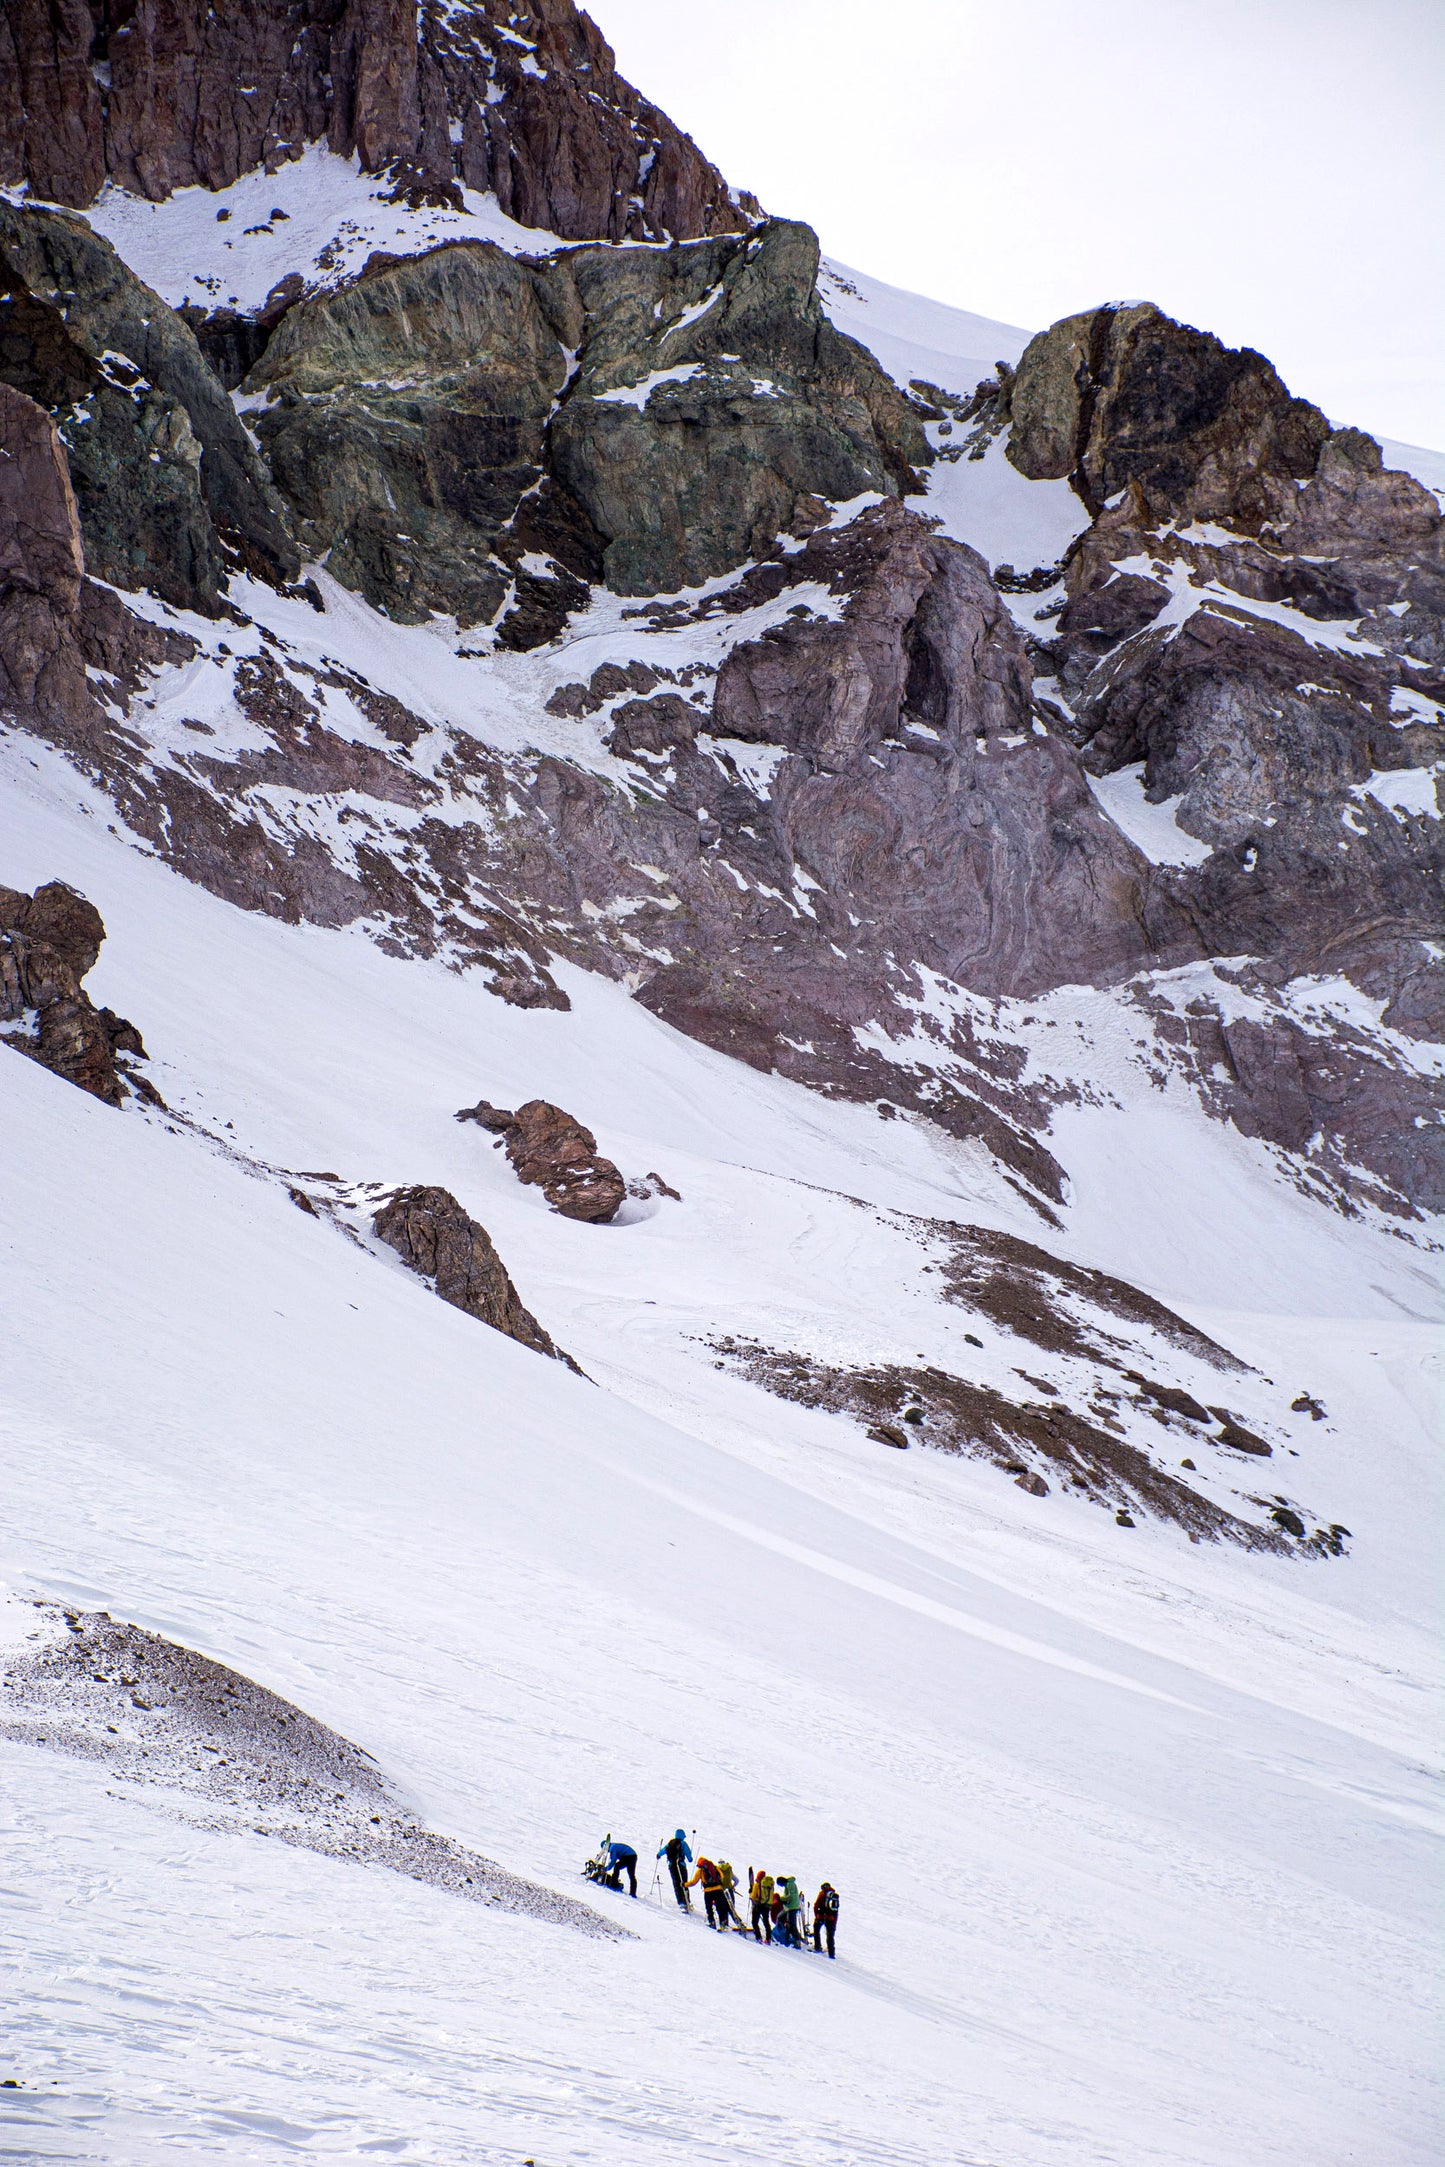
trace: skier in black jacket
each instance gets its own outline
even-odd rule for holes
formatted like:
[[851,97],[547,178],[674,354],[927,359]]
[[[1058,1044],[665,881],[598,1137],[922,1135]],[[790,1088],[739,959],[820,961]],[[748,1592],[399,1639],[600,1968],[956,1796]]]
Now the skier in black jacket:
[[839,1906],[838,1892],[825,1880],[814,1903],[813,1945],[815,1953],[821,1953],[821,1937],[826,1935],[828,1957],[835,1958],[835,1932]]
[[685,1866],[692,1864],[692,1854],[683,1830],[679,1828],[658,1850],[657,1858],[666,1858],[677,1902],[685,1910],[691,1911],[691,1901],[687,1893]]

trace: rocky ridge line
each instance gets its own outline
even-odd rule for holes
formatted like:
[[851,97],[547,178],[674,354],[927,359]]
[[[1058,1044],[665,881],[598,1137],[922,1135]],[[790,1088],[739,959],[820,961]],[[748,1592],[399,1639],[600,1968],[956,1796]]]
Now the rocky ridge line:
[[758,206],[733,193],[688,137],[617,74],[612,51],[591,20],[567,0],[307,0],[257,0],[222,8],[188,0],[161,9],[76,0],[49,7],[25,0],[0,17],[0,185],[24,184],[40,199],[83,210],[107,182],[158,202],[185,186],[221,189],[255,167],[273,171],[319,140],[417,200],[456,198],[461,187],[494,192],[508,216],[570,239],[682,239],[745,228]]
[[[906,398],[821,310],[814,237],[786,221],[659,250],[570,249],[529,262],[471,243],[386,263],[285,313],[241,393],[261,459],[187,329],[73,218],[0,206],[9,288],[0,310],[6,425],[48,514],[6,525],[0,644],[11,710],[66,749],[169,860],[237,903],[332,925],[364,918],[388,945],[482,963],[506,999],[560,1005],[549,955],[625,978],[655,1013],[720,1049],[823,1089],[909,1108],[987,1146],[1043,1214],[1063,1202],[1066,1176],[1043,1138],[1062,1085],[981,1024],[977,999],[1018,1000],[1074,983],[1119,987],[1207,1108],[1283,1153],[1291,1178],[1342,1207],[1420,1216],[1445,1204],[1445,1155],[1430,1045],[1445,1038],[1445,840],[1424,793],[1442,755],[1441,519],[1427,491],[1381,467],[1377,448],[1291,396],[1267,363],[1142,307],[1093,311],[1048,332],[967,407],[978,452],[1004,427],[1021,472],[1069,476],[1095,518],[1062,567],[1009,573],[1007,605],[984,562],[907,504],[942,426],[937,398]],[[506,754],[268,627],[214,642],[117,598],[144,587],[225,621],[238,562],[288,587],[296,558],[265,544],[278,517],[375,606],[405,624],[441,608],[484,631],[457,656],[542,655],[612,592],[638,596],[636,645],[578,682],[540,685],[536,705],[575,726],[575,750]],[[146,730],[153,686],[203,648],[249,728],[240,751]],[[1152,865],[1100,808],[1089,781],[1131,766],[1209,852],[1200,865]],[[120,545],[112,505],[134,493],[140,510]],[[684,666],[665,660],[673,633],[701,634]]]

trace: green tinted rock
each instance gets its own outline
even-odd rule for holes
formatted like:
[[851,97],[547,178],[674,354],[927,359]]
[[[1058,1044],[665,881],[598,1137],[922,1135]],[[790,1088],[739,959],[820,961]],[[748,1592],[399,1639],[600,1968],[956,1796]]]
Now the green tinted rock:
[[294,579],[300,562],[262,463],[188,326],[126,267],[114,249],[76,215],[0,201],[0,287],[5,294],[0,373],[54,412],[69,453],[91,568],[125,586],[149,586],[172,600],[207,610],[217,608],[228,559],[269,578]]
[[621,593],[663,593],[735,568],[788,532],[808,533],[832,501],[907,491],[929,451],[911,406],[868,353],[833,330],[817,299],[817,241],[807,227],[775,221],[749,239],[734,235],[662,249],[581,248],[529,265],[488,244],[455,243],[402,262],[382,262],[348,287],[293,307],[245,385],[271,397],[254,422],[306,548],[375,606],[409,622],[442,610],[465,624],[491,621],[507,601],[504,642],[521,646],[549,636],[597,577]]
[[564,264],[587,313],[588,333],[577,377],[550,433],[554,470],[606,540],[605,579],[616,592],[642,594],[671,591],[728,571],[769,547],[781,532],[809,532],[828,504],[871,492],[897,496],[915,484],[912,469],[930,456],[913,408],[864,349],[838,333],[824,315],[816,290],[817,241],[808,227],[775,221],[746,241],[730,237],[656,252],[574,251]]
[[566,376],[567,358],[527,267],[490,244],[462,243],[378,268],[343,289],[293,307],[246,383],[248,392],[267,390],[274,401],[255,420],[277,482],[293,508],[304,544],[340,579],[400,621],[418,621],[434,609],[454,614],[463,625],[492,619],[508,587],[507,570],[492,556],[492,542],[541,475],[545,424]]

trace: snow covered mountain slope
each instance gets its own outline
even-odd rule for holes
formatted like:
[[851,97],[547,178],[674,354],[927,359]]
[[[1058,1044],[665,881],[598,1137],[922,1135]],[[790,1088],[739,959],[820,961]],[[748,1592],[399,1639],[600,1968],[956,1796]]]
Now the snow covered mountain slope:
[[[712,1938],[669,1906],[600,1897],[640,1939],[607,1945],[223,1827],[207,1829],[88,1764],[5,1744],[13,1997],[8,2134],[17,2156],[143,2163],[161,2151],[260,2161],[297,2148],[336,2158],[1043,2162],[1430,2158],[1428,1603],[1440,1343],[1428,1280],[1406,1250],[1280,1190],[1264,1157],[1174,1093],[1078,1112],[1069,1247],[1126,1261],[1192,1320],[1329,1410],[1299,1428],[1301,1463],[1355,1532],[1351,1557],[1314,1565],[1239,1553],[1024,1492],[969,1460],[882,1448],[841,1418],[781,1404],[713,1364],[705,1329],[987,1366],[963,1336],[979,1320],[909,1287],[889,1225],[898,1210],[1029,1229],[1006,1185],[920,1127],[820,1100],[682,1039],[604,983],[569,972],[570,1012],[514,1010],[439,965],[386,957],[364,938],[237,914],[126,844],[55,759],[9,746],[6,864],[27,885],[58,869],[107,909],[97,993],[144,1023],[153,1078],[179,1117],[115,1111],[7,1054],[5,1570],[15,1591],[111,1611],[231,1663],[363,1744],[442,1832],[564,1890],[606,1826],[650,1852],[680,1819],[704,1846],[843,1889],[839,1963]],[[358,1181],[445,1180],[489,1226],[531,1306],[596,1381],[584,1382],[444,1306],[389,1258],[296,1208],[269,1167]],[[579,1109],[623,1166],[656,1168],[678,1192],[607,1228],[559,1221],[451,1111],[481,1091],[499,1102],[542,1090]]]
[[[161,2157],[733,2167],[1419,2167],[1438,2156],[1438,1582],[1445,1179],[1445,520],[1411,467],[1293,393],[1265,360],[1137,303],[1103,304],[1030,337],[820,262],[816,235],[741,196],[628,84],[571,0],[271,0],[126,15],[96,4],[1,25],[0,122],[0,1404],[0,1792],[7,1844],[0,2153],[141,2167]],[[842,1891],[838,1961],[712,1933],[653,1888],[653,1852],[680,1823],[700,1851]],[[581,1878],[604,1829],[638,1846],[641,1901]]]

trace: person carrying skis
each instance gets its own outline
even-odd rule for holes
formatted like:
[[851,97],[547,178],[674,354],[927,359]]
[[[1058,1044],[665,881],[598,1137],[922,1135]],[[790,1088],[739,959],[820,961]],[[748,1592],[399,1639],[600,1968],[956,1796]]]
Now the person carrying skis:
[[785,1941],[790,1947],[802,1947],[798,1921],[803,1901],[795,1876],[789,1875],[783,1879],[782,1905]]
[[672,1838],[666,1840],[656,1854],[659,1859],[666,1858],[677,1902],[685,1910],[692,1910],[691,1901],[688,1895],[684,1868],[692,1862],[692,1854],[683,1830],[679,1827]]
[[626,1872],[630,1885],[630,1896],[637,1897],[637,1881],[636,1876],[637,1854],[634,1848],[627,1844],[613,1841],[609,1833],[600,1848],[608,1870],[605,1885],[620,1892],[622,1874]]
[[815,1953],[821,1953],[821,1937],[826,1936],[828,1957],[835,1958],[835,1932],[839,1906],[838,1892],[826,1880],[820,1888],[814,1905],[813,1944]]
[[771,1943],[773,1938],[771,1913],[775,1890],[774,1877],[760,1869],[752,1879],[750,1887],[751,1927],[755,1940]]
[[727,1913],[730,1921],[740,1931],[745,1931],[737,1911],[735,1896],[737,1882],[734,1868],[725,1858],[718,1861],[718,1871],[723,1890]]
[[727,1898],[718,1866],[707,1857],[699,1855],[694,1873],[685,1886],[701,1884],[703,1888],[707,1921],[709,1926],[725,1932],[729,1924]]

